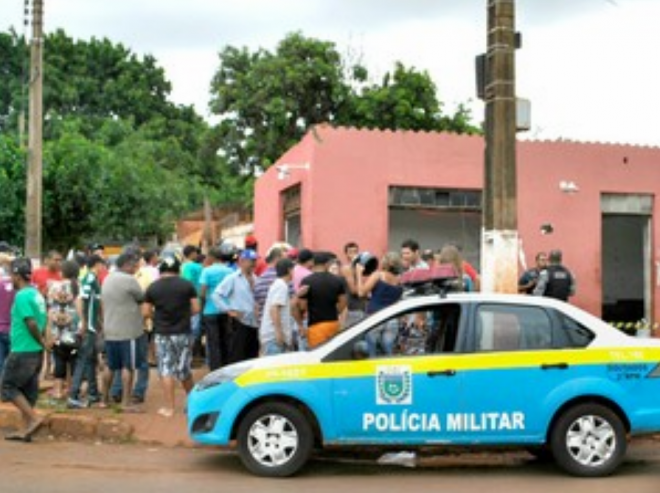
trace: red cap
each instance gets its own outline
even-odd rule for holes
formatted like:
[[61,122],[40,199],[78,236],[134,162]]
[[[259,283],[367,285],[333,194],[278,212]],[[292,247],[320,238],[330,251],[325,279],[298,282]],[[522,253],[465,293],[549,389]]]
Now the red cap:
[[256,237],[252,235],[249,235],[245,237],[245,242],[244,242],[246,247],[252,247],[257,245],[258,243],[257,239]]
[[299,250],[295,247],[288,250],[287,255],[289,259],[297,259],[299,252]]

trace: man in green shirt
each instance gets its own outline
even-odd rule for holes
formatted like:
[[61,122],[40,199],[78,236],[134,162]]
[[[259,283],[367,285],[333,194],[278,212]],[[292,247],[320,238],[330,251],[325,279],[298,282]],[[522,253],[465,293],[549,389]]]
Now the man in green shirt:
[[10,263],[11,278],[16,294],[11,313],[10,344],[10,354],[6,360],[0,386],[0,396],[3,402],[11,402],[21,413],[25,426],[22,432],[18,431],[5,436],[7,440],[30,442],[34,434],[43,423],[44,418],[37,415],[33,409],[37,401],[39,388],[39,379],[43,358],[43,351],[46,347],[45,331],[47,320],[47,313],[45,300],[38,290],[30,284],[32,273],[31,261],[26,258],[17,258]]
[[[87,262],[87,272],[82,280],[80,294],[76,301],[81,320],[81,326],[79,332],[82,338],[82,344],[79,351],[72,379],[67,406],[74,409],[87,407],[94,403],[100,402],[100,393],[98,388],[97,369],[98,354],[97,349],[97,338],[102,329],[101,302],[101,287],[98,276],[105,265],[104,259],[98,255],[92,255]],[[83,379],[87,379],[87,401],[82,401],[79,395]]]
[[[199,249],[193,245],[186,245],[183,250],[184,261],[181,270],[181,276],[192,283],[199,297],[200,289],[200,280],[203,267],[197,260],[199,253]],[[193,355],[203,357],[204,353],[202,341],[201,314],[198,313],[191,316],[191,323],[193,339]]]

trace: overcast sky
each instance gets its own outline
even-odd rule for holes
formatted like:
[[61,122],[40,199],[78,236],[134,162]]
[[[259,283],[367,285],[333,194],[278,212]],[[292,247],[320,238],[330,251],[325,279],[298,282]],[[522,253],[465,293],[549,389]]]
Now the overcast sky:
[[[206,117],[210,79],[218,66],[217,54],[225,45],[272,48],[289,32],[302,31],[306,36],[335,41],[341,53],[359,53],[372,74],[379,75],[392,68],[395,60],[429,72],[438,87],[440,99],[452,108],[459,102],[469,102],[477,122],[483,119],[483,106],[475,99],[474,56],[486,50],[486,0],[45,0],[45,30],[63,29],[74,38],[106,37],[127,46],[139,54],[152,53],[164,67],[173,85],[172,97],[175,102],[195,105]],[[517,51],[517,94],[532,102],[532,129],[527,138],[568,139],[641,144],[660,146],[660,131],[657,122],[660,111],[660,71],[657,67],[657,50],[660,45],[660,0],[517,0],[517,29],[523,33],[523,48]],[[22,32],[24,0],[0,0],[0,30],[12,26]]]

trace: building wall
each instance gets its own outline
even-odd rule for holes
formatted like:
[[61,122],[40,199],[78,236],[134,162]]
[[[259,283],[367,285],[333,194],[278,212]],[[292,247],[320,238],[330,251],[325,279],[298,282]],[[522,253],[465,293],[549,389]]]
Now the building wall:
[[[272,168],[258,180],[255,190],[255,232],[264,246],[282,238],[281,193],[285,188],[300,183],[302,188],[303,245],[313,249],[327,249],[340,252],[346,241],[353,240],[372,252],[384,252],[388,247],[388,190],[390,185],[424,187],[482,189],[484,144],[480,137],[432,133],[374,131],[318,126],[278,162],[310,162],[310,169],[293,171],[288,179],[278,181],[276,170]],[[559,248],[563,250],[565,262],[576,274],[578,281],[578,294],[573,302],[597,315],[601,309],[601,219],[600,198],[602,193],[655,194],[660,191],[660,149],[618,145],[561,142],[519,142],[517,151],[519,231],[527,264],[533,265],[535,252]],[[652,226],[653,262],[660,261],[658,234],[658,206],[655,202]],[[560,181],[574,181],[580,191],[572,194],[561,192]],[[554,228],[554,234],[541,235],[540,226],[550,222]],[[653,298],[657,298],[660,291],[653,272]],[[660,318],[655,303],[656,320]]]

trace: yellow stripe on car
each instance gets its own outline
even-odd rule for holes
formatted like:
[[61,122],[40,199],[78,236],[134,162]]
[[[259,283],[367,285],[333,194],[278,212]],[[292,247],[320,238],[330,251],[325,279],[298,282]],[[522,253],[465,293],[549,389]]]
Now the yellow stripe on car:
[[560,350],[457,354],[447,354],[353,361],[291,365],[269,368],[260,368],[249,371],[237,378],[235,383],[243,387],[253,385],[298,380],[316,380],[334,378],[355,378],[375,375],[379,365],[409,365],[415,374],[432,371],[453,370],[481,370],[516,369],[547,364],[589,365],[639,363],[660,363],[660,348],[625,348]]

